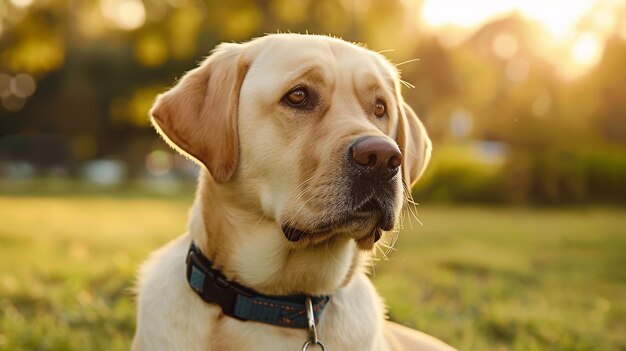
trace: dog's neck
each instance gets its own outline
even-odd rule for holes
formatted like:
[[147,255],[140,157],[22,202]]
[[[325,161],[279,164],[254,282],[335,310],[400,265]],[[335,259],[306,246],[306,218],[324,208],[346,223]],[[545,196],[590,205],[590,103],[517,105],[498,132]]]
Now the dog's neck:
[[362,271],[364,263],[369,259],[369,255],[357,249],[354,241],[344,236],[337,236],[324,243],[311,247],[295,249],[291,243],[284,237],[280,225],[262,213],[260,209],[246,199],[238,198],[234,195],[235,190],[228,186],[218,185],[204,171],[200,177],[200,182],[195,202],[190,215],[189,229],[192,239],[209,259],[230,279],[265,294],[272,295],[305,294],[315,295],[330,294],[348,283],[355,273]]

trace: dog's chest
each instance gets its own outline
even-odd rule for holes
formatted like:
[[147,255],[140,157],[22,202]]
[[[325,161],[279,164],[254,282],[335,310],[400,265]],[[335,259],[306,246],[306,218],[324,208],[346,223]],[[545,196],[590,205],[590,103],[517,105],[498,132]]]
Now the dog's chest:
[[[186,237],[181,237],[165,248],[156,253],[144,268],[140,283],[139,316],[135,350],[183,350],[212,351],[301,350],[307,338],[306,330],[285,328],[254,322],[244,322],[223,315],[217,305],[210,305],[198,298],[188,285],[184,277],[185,267],[185,253],[190,241]],[[344,350],[385,350],[382,332],[383,314],[382,305],[372,285],[363,272],[356,273],[349,284],[333,294],[317,325],[319,338],[329,351]]]
[[[307,334],[305,330],[283,328],[248,322],[241,322],[229,319],[222,323],[218,323],[208,338],[211,342],[210,350],[239,351],[250,351],[265,350],[286,351],[301,350],[307,338]],[[347,326],[330,325],[320,329],[318,336],[324,345],[326,350],[381,350],[373,347],[375,335],[374,329],[367,337],[363,338],[356,334]]]

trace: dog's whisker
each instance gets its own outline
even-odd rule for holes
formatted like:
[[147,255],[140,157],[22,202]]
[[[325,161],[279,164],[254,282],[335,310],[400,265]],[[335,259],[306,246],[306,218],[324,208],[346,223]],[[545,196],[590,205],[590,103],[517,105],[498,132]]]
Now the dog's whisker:
[[390,250],[388,251],[397,251],[397,248],[396,250],[395,246],[399,238],[400,230],[396,230],[392,233],[392,237],[391,242],[388,249]]
[[419,205],[419,203],[415,202],[412,197],[407,195],[405,198],[406,204],[414,205],[415,206]]
[[413,59],[412,59],[400,62],[401,63],[394,64],[395,67],[398,67],[409,63],[416,62],[422,60],[419,58],[415,58]]
[[[312,175],[312,176],[301,182],[293,191],[294,193],[296,192],[300,192],[305,191],[304,187],[314,179],[315,179],[315,175]],[[301,195],[299,194],[296,198]]]
[[406,206],[413,218],[418,219],[417,206],[414,202],[410,202],[412,203],[408,203],[407,206]]
[[382,253],[384,254],[385,260],[389,261],[388,260],[388,256],[392,251],[396,251],[398,250],[393,247],[394,246],[396,242],[399,235],[399,228],[395,228],[391,231],[387,233],[390,235],[385,235],[385,240],[381,240],[377,244],[386,249]]
[[[296,190],[303,186],[308,182],[312,180],[315,176],[315,174],[312,175],[312,176],[306,179],[299,184],[295,189]],[[315,172],[315,169],[311,169],[307,171],[307,173],[311,173]],[[304,175],[309,175],[305,173]]]
[[417,211],[415,206],[411,204],[407,204],[407,206],[406,207],[409,212],[413,218],[417,219],[418,218]]
[[422,226],[425,225],[423,223],[419,218],[415,217],[415,218],[421,227]]
[[402,79],[399,80],[401,84],[402,84],[408,88],[413,89],[415,88],[415,85],[412,84],[407,81],[406,81]]
[[414,157],[417,159],[421,158],[411,150],[408,149],[404,149],[403,152],[405,152]]
[[267,220],[268,216],[266,214],[262,214],[256,222],[253,227],[253,231],[257,231],[256,230],[260,223],[261,223]]
[[307,193],[308,189],[302,189],[294,198],[292,201],[294,202],[292,203],[296,203]]
[[[295,192],[299,191],[298,195],[294,198],[293,202],[296,202],[306,193],[307,189],[304,189],[305,185],[321,177],[322,176],[316,176],[314,173],[312,176],[303,181],[295,188],[293,192],[295,193]],[[313,170],[310,171],[313,172]]]
[[418,203],[414,201],[412,190],[412,188],[409,188],[409,186],[403,183],[405,199],[407,204],[416,206]]
[[[405,204],[407,209],[412,216],[419,222],[416,209],[416,204],[412,197],[412,193],[407,185],[403,183],[403,187],[405,196]],[[413,221],[409,221],[410,225],[411,225],[411,229],[413,229],[412,222]]]
[[300,213],[309,202],[314,198],[315,198],[315,195],[314,195],[310,197],[309,198],[308,200],[303,202],[301,205],[288,222],[289,222],[292,224],[298,224],[294,222],[298,217]]
[[389,261],[387,254],[382,248],[381,250],[381,246],[385,246],[379,242],[374,245],[375,251],[375,258],[379,252],[382,256],[382,259],[385,261]]
[[340,262],[338,258],[333,254],[329,246],[330,241],[328,240],[326,240],[326,252],[327,256],[330,256],[334,263],[340,264]]
[[383,241],[384,240],[379,241],[379,244],[384,247],[387,248],[392,249],[395,251],[396,250],[393,246],[395,242],[396,234],[400,233],[399,232],[398,230],[393,230],[387,233],[391,235],[386,236],[387,238],[391,238],[391,241],[387,242],[387,240]]

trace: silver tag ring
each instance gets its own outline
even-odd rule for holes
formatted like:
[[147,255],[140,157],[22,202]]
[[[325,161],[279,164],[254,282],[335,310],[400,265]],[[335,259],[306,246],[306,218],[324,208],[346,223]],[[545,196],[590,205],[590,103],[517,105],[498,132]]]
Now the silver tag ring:
[[310,340],[309,340],[305,342],[303,346],[302,351],[308,351],[309,346],[313,345],[317,345],[320,346],[322,351],[325,351],[325,347],[321,341],[319,340],[314,341]]

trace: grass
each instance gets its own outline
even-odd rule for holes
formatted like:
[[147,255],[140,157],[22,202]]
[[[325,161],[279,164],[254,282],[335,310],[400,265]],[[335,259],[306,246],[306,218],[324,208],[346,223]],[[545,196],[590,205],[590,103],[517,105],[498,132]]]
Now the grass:
[[[418,209],[423,226],[407,225],[388,261],[377,262],[373,280],[389,306],[392,319],[432,334],[463,350],[626,350],[626,210],[611,208],[561,209],[530,209],[455,207],[422,206]],[[0,350],[128,350],[134,330],[135,305],[131,291],[137,267],[151,251],[184,231],[186,216],[192,198],[189,193],[172,198],[113,192],[107,195],[0,195]]]
[[421,227],[403,232],[390,261],[377,266],[374,280],[381,294],[386,297],[392,319],[440,337],[462,350],[626,350],[626,212],[622,209],[547,209],[535,210],[521,209],[424,207],[420,211]]

